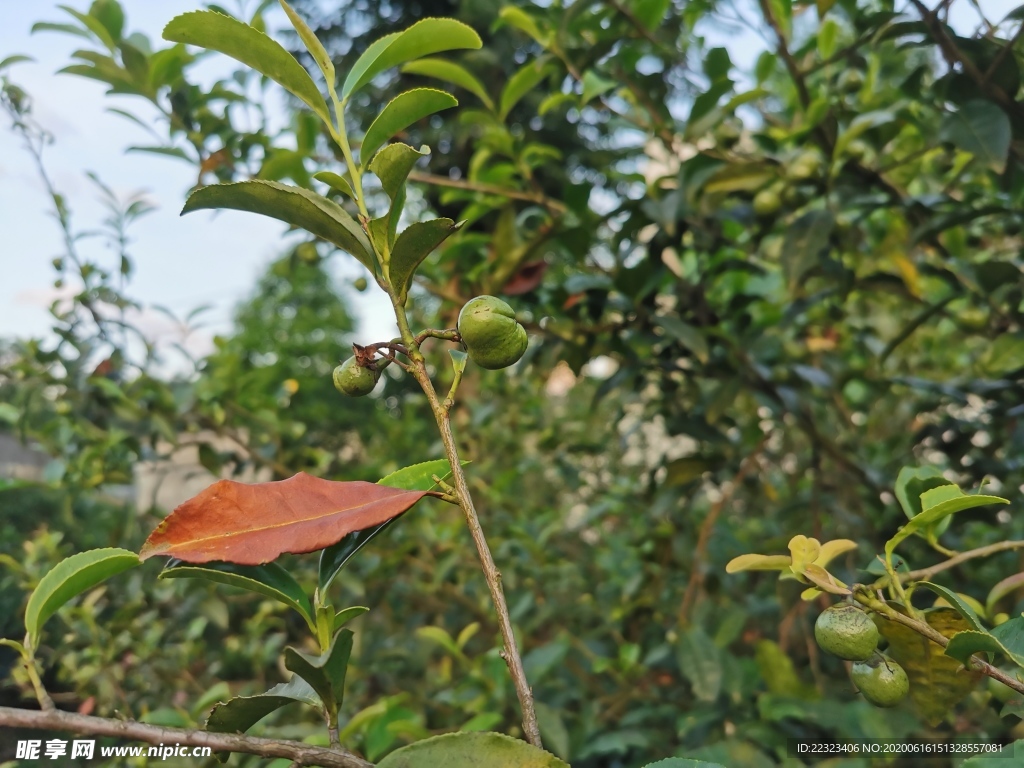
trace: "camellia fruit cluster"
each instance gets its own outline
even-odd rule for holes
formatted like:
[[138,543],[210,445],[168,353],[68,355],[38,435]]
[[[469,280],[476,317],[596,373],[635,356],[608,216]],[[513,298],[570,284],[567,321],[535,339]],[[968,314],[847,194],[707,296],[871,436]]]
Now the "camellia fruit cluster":
[[470,300],[461,310],[458,320],[458,331],[472,361],[486,369],[494,370],[507,367],[520,360],[528,347],[528,339],[525,329],[516,319],[514,310],[505,302],[493,296],[485,295]]
[[854,663],[851,672],[851,678],[867,701],[878,707],[892,707],[899,703],[909,693],[909,680],[904,669],[897,663],[878,652],[879,632],[873,620],[857,606],[852,604],[833,605],[821,613],[815,624],[815,639],[822,650]]

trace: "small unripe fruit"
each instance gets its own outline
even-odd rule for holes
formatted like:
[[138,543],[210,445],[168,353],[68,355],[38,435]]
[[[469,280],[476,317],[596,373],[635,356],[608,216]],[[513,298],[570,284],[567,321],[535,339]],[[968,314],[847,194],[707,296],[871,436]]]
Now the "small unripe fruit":
[[461,310],[458,320],[458,331],[467,349],[470,359],[483,368],[494,370],[510,366],[522,357],[528,347],[528,339],[525,329],[516,321],[513,309],[505,302],[495,297],[484,295],[470,300]]
[[353,286],[357,291],[362,292],[366,290],[368,286],[368,282],[365,277],[360,277],[353,281]]
[[867,660],[858,662],[852,666],[851,678],[866,700],[873,705],[880,707],[893,707],[905,698],[909,690],[909,680],[904,670],[897,662],[878,654]]
[[879,634],[876,626],[869,616],[857,606],[849,604],[833,605],[821,613],[815,623],[815,638],[819,646],[827,652],[846,660],[860,661],[868,658],[875,652],[879,639]]
[[333,376],[334,384],[338,391],[347,396],[356,397],[365,396],[373,390],[380,376],[380,372],[373,368],[368,368],[360,365],[355,357],[351,357],[334,369]]
[[[1006,703],[1015,698],[1019,698],[1019,694],[1014,690],[1003,683],[993,678],[987,677],[987,687],[988,691],[992,697],[1001,703]],[[1008,673],[1013,676],[1012,672]]]
[[313,264],[319,261],[319,254],[315,244],[307,242],[298,245],[295,252],[300,260],[308,264]]
[[753,200],[753,209],[756,215],[760,217],[768,217],[778,212],[782,205],[782,201],[778,192],[774,187],[769,187],[759,191],[755,196]]
[[822,160],[819,154],[813,151],[805,151],[798,156],[786,167],[786,174],[789,179],[799,181],[810,179],[818,174],[822,165]]
[[840,76],[837,82],[837,85],[840,91],[847,94],[852,94],[861,89],[864,83],[864,78],[859,69],[846,69]]

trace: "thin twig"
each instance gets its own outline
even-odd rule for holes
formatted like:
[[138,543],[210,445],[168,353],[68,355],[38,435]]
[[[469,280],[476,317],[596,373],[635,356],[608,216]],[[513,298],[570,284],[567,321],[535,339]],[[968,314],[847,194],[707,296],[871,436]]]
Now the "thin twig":
[[289,759],[302,766],[322,766],[326,768],[373,768],[373,764],[340,747],[330,749],[293,741],[263,738],[239,734],[216,733],[202,730],[175,728],[83,715],[56,710],[40,711],[6,707],[0,707],[0,727],[58,731],[99,736],[107,736],[138,741],[158,746],[171,744],[198,747],[209,747],[215,752],[231,752]]
[[[982,557],[987,557],[1001,552],[1019,549],[1024,549],[1024,540],[1011,540],[996,543],[960,553],[944,561],[929,567],[899,574],[900,582],[917,581],[925,581],[937,574],[955,567],[970,560]],[[888,577],[883,577],[878,581],[874,583],[873,587],[884,587],[888,581]]]
[[466,181],[423,172],[411,172],[408,177],[410,181],[418,182],[475,192],[500,196],[510,199],[521,200],[540,204],[557,213],[564,213],[568,210],[564,204],[542,194],[510,189],[487,183]]
[[703,585],[705,576],[702,562],[719,516],[741,485],[749,471],[756,463],[768,440],[766,436],[758,445],[742,462],[734,477],[730,486],[712,507],[701,525],[695,549],[690,578],[679,609],[679,623],[684,626],[688,621],[690,612],[696,600],[697,593]]
[[[942,647],[946,649],[950,640],[926,623],[899,612],[880,599],[871,595],[867,588],[863,587],[854,591],[854,599],[886,619],[904,625]],[[973,655],[968,661],[968,667],[972,670],[993,678],[1019,693],[1024,693],[1024,682],[1019,680]]]
[[987,85],[993,75],[1004,60],[1024,35],[1024,22],[1022,22],[1014,36],[999,51],[983,75],[981,86]]
[[408,348],[412,373],[424,392],[435,418],[450,466],[457,499],[466,519],[494,605],[504,646],[501,655],[508,667],[521,709],[524,735],[527,741],[536,747],[543,747],[535,711],[532,691],[528,683],[513,628],[501,581],[501,575],[496,566],[473,502],[451,427],[450,414],[440,401],[428,374],[425,360],[410,329],[405,309],[395,292],[389,291],[400,333]]
[[787,41],[779,23],[775,17],[769,4],[768,0],[759,0],[762,12],[766,20],[775,33],[778,40],[778,51],[796,87],[801,104],[805,109],[811,104],[811,97],[803,74],[788,47]]

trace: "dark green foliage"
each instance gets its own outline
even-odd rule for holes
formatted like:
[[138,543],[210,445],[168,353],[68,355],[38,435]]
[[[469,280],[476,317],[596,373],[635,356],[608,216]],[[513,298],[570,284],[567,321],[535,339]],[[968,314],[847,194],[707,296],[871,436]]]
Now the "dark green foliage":
[[[894,531],[919,512],[918,497],[951,481],[1012,499],[1008,514],[971,509],[911,526],[895,557],[917,569],[940,559],[936,547],[960,551],[1024,536],[1018,489],[1024,481],[1021,217],[1024,183],[1019,44],[980,87],[961,65],[950,71],[913,10],[901,17],[854,2],[819,3],[822,23],[782,2],[765,3],[803,75],[795,82],[779,50],[759,58],[750,91],[726,51],[700,39],[701,24],[721,18],[714,4],[657,2],[530,4],[513,11],[477,0],[465,3],[350,3],[339,15],[320,19],[313,2],[294,3],[320,34],[342,80],[370,40],[425,16],[455,16],[485,34],[484,49],[449,56],[475,81],[433,64],[379,77],[353,96],[353,119],[364,131],[391,98],[411,85],[451,88],[462,106],[408,126],[403,142],[431,144],[429,166],[402,164],[439,182],[406,199],[388,177],[373,201],[375,217],[401,201],[412,220],[466,221],[432,256],[410,250],[428,290],[410,289],[419,325],[450,329],[465,301],[484,292],[504,296],[531,333],[531,346],[513,376],[468,369],[453,416],[522,645],[547,747],[576,768],[630,768],[674,754],[738,767],[781,763],[790,738],[952,739],[965,731],[1008,742],[1019,719],[962,674],[953,656],[917,650],[918,635],[888,634],[911,678],[941,677],[958,695],[881,712],[854,695],[841,663],[814,651],[813,619],[824,606],[800,601],[801,584],[723,570],[741,552],[783,552],[795,532],[861,544],[829,566],[846,584],[858,581]],[[55,507],[32,507],[25,491],[0,491],[12,515],[0,521],[2,635],[20,635],[6,612],[60,556],[92,546],[136,546],[150,521],[100,495],[185,434],[209,431],[238,440],[240,449],[199,448],[208,469],[260,467],[278,477],[303,470],[334,478],[375,480],[395,468],[441,455],[426,406],[410,377],[391,365],[382,395],[340,405],[329,372],[351,353],[352,322],[320,262],[328,246],[308,244],[275,264],[193,377],[168,383],[89,325],[88,300],[128,303],[111,278],[131,265],[92,273],[72,312],[54,317],[61,342],[22,341],[4,351],[0,374],[4,424],[54,457]],[[485,588],[460,514],[439,504],[406,515],[363,546],[330,585],[335,604],[372,606],[350,625],[356,634],[341,716],[342,741],[375,760],[414,740],[457,728],[518,732],[517,714]],[[229,693],[254,694],[285,681],[276,659],[306,631],[301,619],[273,600],[221,588],[148,581],[133,571],[123,584],[52,620],[69,629],[60,647],[40,653],[51,680],[77,701],[95,694],[99,710],[192,724]],[[119,52],[69,71],[168,107],[167,146],[147,147],[192,161],[203,180],[284,179],[309,187],[313,170],[344,171],[315,118],[301,109],[282,136],[233,125],[224,104],[245,98],[228,79],[206,90],[191,81],[191,55],[175,44],[139,62],[114,23],[106,34]],[[1019,555],[1005,552],[938,575],[938,595],[983,597],[1020,569]],[[963,657],[1014,645],[1015,623],[991,634],[972,628],[961,607],[931,614],[964,633],[952,650]],[[1014,29],[1003,26],[994,37],[956,39],[961,56],[985,73]],[[295,706],[265,720],[265,733],[314,734],[317,717]],[[1021,594],[1013,583],[993,594],[984,622],[1021,613]],[[284,560],[308,592],[318,583],[314,557]],[[344,182],[327,176],[336,202],[354,215]],[[451,383],[447,355],[433,347],[437,380]],[[371,234],[394,245],[398,223],[385,219]],[[18,93],[5,85],[5,103],[23,120]],[[914,599],[922,609],[936,597],[921,589]]]

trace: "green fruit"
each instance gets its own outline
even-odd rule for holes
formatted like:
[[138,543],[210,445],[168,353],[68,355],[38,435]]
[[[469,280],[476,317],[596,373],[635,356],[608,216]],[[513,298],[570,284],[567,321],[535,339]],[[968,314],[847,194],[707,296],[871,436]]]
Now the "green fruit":
[[312,264],[319,261],[319,254],[315,244],[307,242],[298,245],[295,252],[300,260],[308,264]]
[[756,215],[762,217],[768,217],[778,212],[782,205],[782,201],[778,192],[774,187],[769,187],[759,191],[755,196],[753,202],[753,209]]
[[380,372],[374,368],[368,368],[360,365],[355,357],[351,357],[334,369],[333,376],[334,385],[342,394],[353,397],[365,396],[373,390],[380,376]]
[[854,69],[846,69],[840,76],[837,82],[838,89],[843,93],[850,94],[860,90],[863,86],[864,82],[864,78],[860,70]]
[[822,166],[822,161],[821,157],[817,152],[811,151],[807,151],[802,153],[791,162],[786,169],[786,174],[789,179],[799,181],[810,179],[818,174]]
[[874,653],[879,640],[879,634],[876,626],[869,616],[857,606],[849,604],[833,605],[821,613],[815,624],[815,638],[819,646],[824,650],[843,659],[858,661],[866,659]]
[[461,310],[458,320],[458,331],[467,349],[470,359],[483,368],[494,370],[510,366],[522,357],[528,347],[528,339],[525,329],[516,321],[513,309],[505,302],[495,297],[484,295],[470,300]]
[[360,277],[353,281],[353,286],[357,291],[361,292],[365,291],[368,286],[368,282],[365,277]]
[[993,678],[987,677],[987,689],[993,698],[1002,703],[1006,703],[1015,698],[1019,698],[1017,692],[1003,683]]
[[880,707],[893,707],[905,698],[909,690],[909,680],[904,670],[898,663],[877,653],[873,658],[853,664],[851,678],[866,700],[873,705]]

